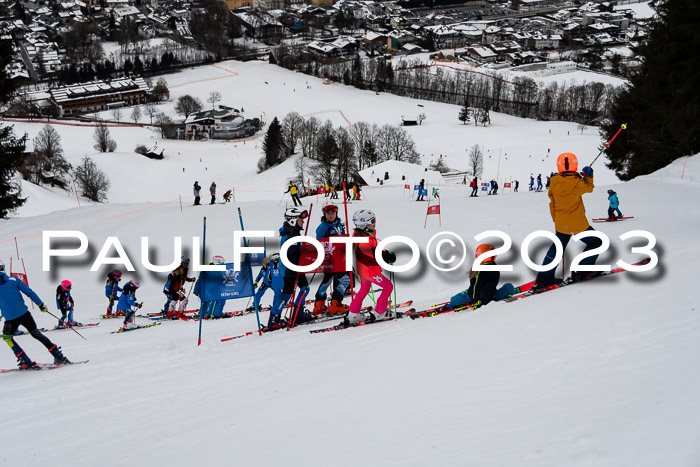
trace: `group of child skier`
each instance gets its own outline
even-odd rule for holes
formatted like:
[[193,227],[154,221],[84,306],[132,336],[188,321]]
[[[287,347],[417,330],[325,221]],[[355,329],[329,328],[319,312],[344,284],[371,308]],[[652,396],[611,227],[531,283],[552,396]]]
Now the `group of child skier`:
[[[377,216],[369,208],[354,212],[352,236],[366,238],[366,243],[352,244],[360,284],[349,307],[341,303],[352,283],[351,272],[325,272],[316,292],[313,309],[308,311],[304,306],[309,290],[309,281],[305,274],[285,267],[277,252],[264,259],[261,270],[255,280],[254,308],[259,309],[262,297],[268,289],[273,289],[274,297],[266,329],[271,330],[289,326],[290,322],[281,317],[295,290],[297,294],[289,315],[297,323],[312,320],[321,314],[344,315],[348,325],[363,322],[362,303],[374,285],[381,289],[371,316],[381,320],[386,314],[394,284],[385,276],[376,258],[378,242],[376,235]],[[550,209],[556,235],[565,249],[572,235],[592,229],[585,215],[582,195],[593,191],[593,169],[585,166],[579,174],[577,157],[565,152],[557,158],[558,173],[552,175],[548,192]],[[38,328],[21,295],[26,294],[44,313],[48,310],[37,294],[18,278],[6,275],[4,264],[0,261],[0,309],[5,320],[3,338],[13,351],[22,369],[36,368],[35,364],[13,338],[20,324],[54,356],[56,365],[70,363],[57,346],[44,336]],[[499,287],[500,275],[497,271],[470,271],[468,288],[452,297],[446,308],[480,307],[513,295],[517,290],[509,283]],[[122,271],[114,270],[108,273],[105,291],[108,302],[107,314],[124,315],[124,328],[130,326],[136,312],[142,305],[134,297],[140,285],[138,280],[131,280],[121,287]],[[187,305],[188,297],[183,290],[185,282],[196,282],[195,277],[189,277],[189,258],[182,257],[180,265],[169,275],[163,291],[167,298],[162,314],[170,318],[177,318]],[[324,205],[321,221],[316,230],[316,239],[347,235],[346,225],[338,215],[338,206],[331,201]],[[295,206],[285,210],[283,224],[279,231],[282,245],[295,237],[301,236],[309,213]],[[58,326],[80,326],[73,318],[74,301],[71,295],[72,282],[64,279],[57,288],[56,303],[62,315]],[[561,280],[555,278],[555,268],[537,273],[535,289],[542,289]],[[222,317],[225,301],[212,301],[201,304],[205,316]],[[493,245],[483,244],[476,248],[475,257],[483,256],[482,265],[495,265],[496,256],[487,253],[495,249]],[[287,252],[289,262],[300,266],[302,255],[302,243],[296,242]],[[616,193],[608,189],[610,221],[621,215]],[[600,247],[602,241],[596,237],[584,237],[585,251]],[[394,253],[384,250],[379,253],[388,265],[397,261]],[[555,259],[556,247],[552,245],[544,258],[543,265],[549,264]],[[600,273],[572,272],[572,280],[582,279]],[[598,255],[591,255],[580,261],[582,265],[594,265]],[[222,256],[215,256],[210,264],[226,264]],[[196,296],[202,294],[199,281],[194,287]],[[331,300],[327,305],[327,295],[332,285]],[[117,301],[116,312],[112,309]]]

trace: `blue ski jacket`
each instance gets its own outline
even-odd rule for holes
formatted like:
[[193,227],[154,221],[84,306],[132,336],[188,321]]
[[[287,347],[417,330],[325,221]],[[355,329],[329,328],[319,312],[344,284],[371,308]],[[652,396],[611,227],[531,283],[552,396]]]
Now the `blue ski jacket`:
[[35,304],[40,305],[44,303],[33,290],[18,278],[8,276],[5,272],[0,272],[0,311],[2,315],[7,321],[15,319],[23,315],[29,311],[22,296],[22,292],[29,297]]
[[117,311],[130,311],[132,307],[139,305],[135,297],[135,290],[130,293],[122,293],[119,299],[117,307]]
[[619,201],[616,193],[613,193],[613,194],[609,196],[609,207],[613,209],[616,209],[619,205]]
[[322,239],[327,238],[333,236],[342,235],[346,234],[345,224],[338,216],[332,224],[326,220],[324,215],[320,224],[316,230],[316,239]]

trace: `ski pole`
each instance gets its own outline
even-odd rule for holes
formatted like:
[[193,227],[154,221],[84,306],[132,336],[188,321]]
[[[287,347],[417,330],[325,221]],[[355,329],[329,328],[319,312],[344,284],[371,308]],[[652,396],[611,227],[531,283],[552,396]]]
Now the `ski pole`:
[[[88,340],[83,336],[77,331],[71,325],[67,323],[63,323],[67,326],[74,332],[79,335],[79,336],[85,340]],[[46,313],[47,313],[56,319],[59,320],[59,318],[55,315],[51,313],[51,312],[47,310]]]
[[390,279],[392,283],[393,287],[394,299],[394,314],[396,317],[397,302],[396,287],[395,280],[395,276],[393,272],[394,271],[390,271]]
[[278,203],[278,207],[280,205],[285,196],[287,192],[284,192],[282,197]]
[[595,158],[589,165],[590,168],[600,156],[610,145],[618,135],[621,131],[627,128],[627,124],[622,124],[620,128],[614,135],[607,144],[603,147]]

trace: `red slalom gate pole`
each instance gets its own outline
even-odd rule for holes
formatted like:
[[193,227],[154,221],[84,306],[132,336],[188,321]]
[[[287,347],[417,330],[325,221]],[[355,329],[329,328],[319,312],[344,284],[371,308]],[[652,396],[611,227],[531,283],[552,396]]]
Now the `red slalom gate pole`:
[[[347,235],[350,236],[350,221],[348,217],[347,204],[347,193],[345,189],[345,181],[342,185],[343,186],[344,200],[344,208],[346,221],[347,231]],[[354,279],[353,272],[349,271],[350,276],[351,288],[351,299],[354,300]]]
[[[291,325],[287,329],[288,331],[294,327],[298,313],[299,307],[304,305],[306,303],[299,303],[295,308],[294,314],[292,318]],[[310,203],[309,214],[307,217],[307,219],[304,236],[307,236],[310,223],[312,209],[313,207],[313,203]],[[295,283],[295,291],[298,284],[298,277],[299,273],[297,272]],[[307,290],[310,290],[310,281],[307,285]],[[294,296],[291,303],[293,307],[294,301]],[[305,301],[305,296],[302,300]],[[302,247],[303,249],[303,242]]]
[[17,237],[14,237],[15,245],[16,245],[17,259],[20,260],[20,254],[19,256],[18,246]]
[[74,180],[73,179],[74,190],[76,195],[77,203],[78,201],[78,205],[80,208],[80,204],[79,197],[77,192],[77,188]]
[[183,209],[181,195],[179,195],[179,199],[181,211],[182,213]]

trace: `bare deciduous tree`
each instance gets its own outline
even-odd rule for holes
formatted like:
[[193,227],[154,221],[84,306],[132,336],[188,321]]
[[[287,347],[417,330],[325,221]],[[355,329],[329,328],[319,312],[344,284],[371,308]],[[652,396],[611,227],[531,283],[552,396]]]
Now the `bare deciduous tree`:
[[63,149],[61,143],[61,138],[57,131],[50,125],[45,125],[34,139],[34,151],[27,159],[21,170],[25,178],[29,179],[38,184],[50,183],[53,186],[67,187],[65,178],[72,166],[67,162],[63,156]]
[[153,104],[152,103],[148,103],[145,107],[145,114],[149,116],[150,118],[150,123],[152,126],[153,122],[153,118],[157,115],[158,111],[157,107]]
[[193,97],[189,95],[179,96],[175,108],[176,113],[183,115],[186,119],[190,114],[202,111],[202,103],[198,99]]
[[91,158],[85,157],[79,166],[74,170],[74,175],[81,187],[82,195],[91,200],[97,202],[101,202],[107,199],[107,192],[110,186],[109,180],[105,173],[99,170]]
[[100,152],[114,152],[117,147],[117,143],[112,138],[108,127],[103,123],[98,123],[95,129],[94,133],[93,138],[95,142],[94,148]]
[[115,121],[120,122],[122,117],[122,112],[120,108],[116,108],[112,110],[112,116]]
[[303,119],[299,113],[295,112],[291,112],[286,115],[281,123],[282,125],[282,131],[284,138],[287,158],[296,152],[296,147],[299,141],[302,127],[304,123]]
[[311,116],[305,120],[301,128],[300,135],[300,139],[302,150],[302,156],[307,157],[316,158],[315,149],[317,132],[321,125],[320,121],[315,117]]
[[138,122],[142,115],[140,108],[137,106],[135,106],[132,111],[130,115],[130,118],[135,122],[133,123],[138,123]]
[[164,137],[165,135],[165,129],[167,126],[172,124],[172,120],[168,115],[163,112],[158,112],[155,117],[156,121],[156,125],[160,128],[161,132],[161,136]]
[[481,178],[483,170],[483,162],[484,160],[483,151],[480,145],[476,144],[469,150],[469,162],[468,173],[469,171],[473,177]]
[[222,100],[222,96],[220,92],[218,91],[212,91],[211,93],[210,91],[207,101],[208,102],[212,104],[212,109],[214,109],[216,103]]

